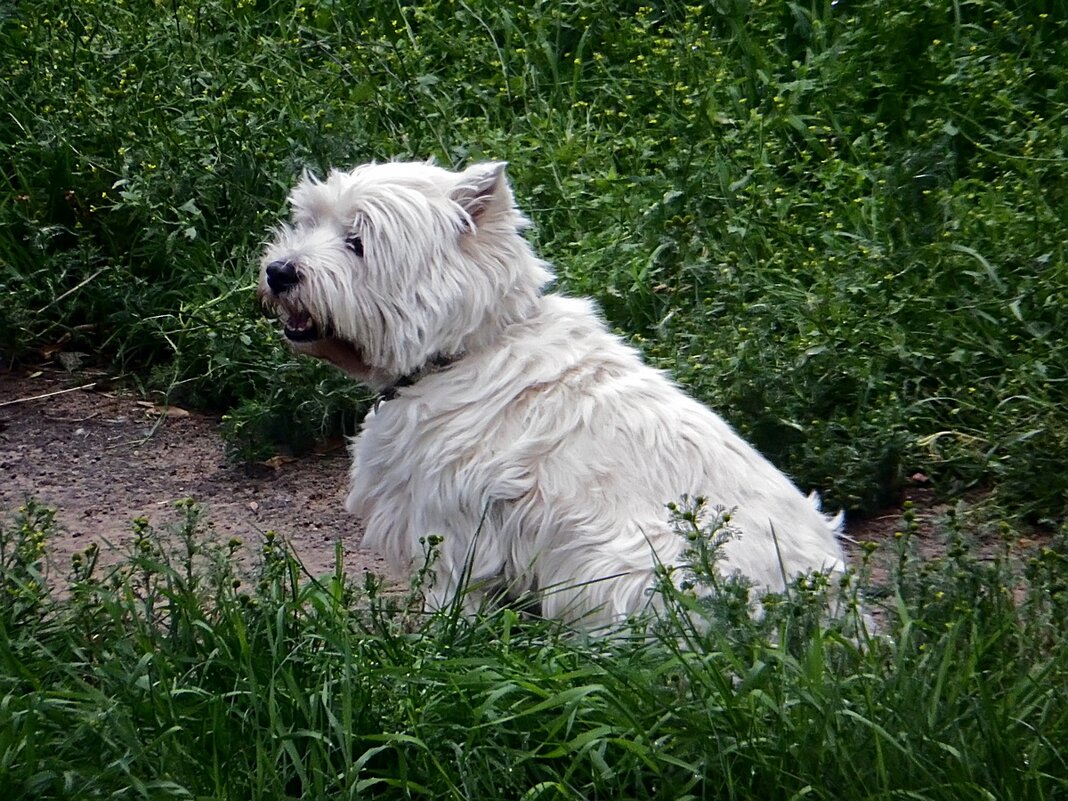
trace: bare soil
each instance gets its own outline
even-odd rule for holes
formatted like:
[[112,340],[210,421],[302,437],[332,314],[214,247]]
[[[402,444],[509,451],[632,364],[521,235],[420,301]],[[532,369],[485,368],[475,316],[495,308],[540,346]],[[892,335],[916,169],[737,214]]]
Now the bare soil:
[[[343,510],[349,460],[342,442],[323,451],[294,459],[275,458],[263,464],[239,465],[228,460],[216,417],[152,404],[121,390],[109,390],[104,378],[46,368],[27,374],[0,373],[0,521],[9,522],[15,509],[31,497],[58,510],[59,533],[49,546],[53,570],[64,577],[73,555],[95,542],[103,549],[102,563],[117,561],[132,538],[131,519],[144,516],[156,527],[167,527],[181,518],[174,502],[190,496],[201,505],[215,535],[224,543],[236,537],[246,544],[237,557],[245,566],[254,565],[264,534],[271,529],[286,540],[312,576],[333,572],[336,545],[341,542],[345,569],[352,576],[368,570],[390,580],[388,568],[378,557],[360,547],[360,524]],[[935,553],[942,547],[933,533],[946,508],[930,489],[917,483],[902,496],[916,505],[921,553]],[[860,542],[890,542],[901,524],[901,508],[892,508],[870,518],[848,521],[850,557],[859,561]],[[880,548],[877,561],[888,562],[893,548]],[[1018,544],[1022,551],[1036,544],[1033,538],[1021,538]],[[877,582],[885,568],[874,571]]]
[[116,562],[133,537],[131,519],[144,516],[157,528],[172,525],[182,517],[174,502],[190,496],[204,507],[206,520],[223,543],[235,537],[246,543],[238,558],[249,566],[254,563],[265,533],[271,529],[286,540],[313,576],[333,572],[336,542],[344,546],[344,566],[351,576],[366,571],[389,575],[384,562],[359,547],[361,533],[357,521],[343,511],[349,461],[341,442],[328,451],[292,460],[275,459],[265,464],[239,465],[228,460],[215,417],[153,405],[125,392],[92,388],[49,394],[92,383],[94,378],[57,371],[38,371],[28,375],[0,374],[0,518],[9,524],[15,509],[30,497],[57,510],[58,534],[49,546],[53,571],[65,576],[72,556],[94,542],[102,548],[102,563]]

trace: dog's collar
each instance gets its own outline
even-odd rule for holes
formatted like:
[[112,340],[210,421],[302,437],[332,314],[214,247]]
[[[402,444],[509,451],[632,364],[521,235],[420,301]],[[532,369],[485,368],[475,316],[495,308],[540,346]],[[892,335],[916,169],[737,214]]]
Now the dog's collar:
[[443,370],[450,366],[462,357],[463,353],[449,356],[438,354],[420,368],[408,374],[401,377],[395,382],[381,391],[376,405],[392,400],[396,397],[400,389],[414,385],[418,381],[426,376]]

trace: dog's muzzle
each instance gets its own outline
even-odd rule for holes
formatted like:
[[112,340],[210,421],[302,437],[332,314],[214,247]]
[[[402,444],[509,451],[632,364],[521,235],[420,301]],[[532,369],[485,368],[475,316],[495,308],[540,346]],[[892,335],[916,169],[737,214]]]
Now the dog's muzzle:
[[291,290],[299,284],[300,277],[295,264],[289,261],[280,260],[269,263],[264,269],[266,282],[269,292],[265,302],[280,313],[283,325],[283,333],[291,342],[311,342],[320,338],[323,334],[316,322]]

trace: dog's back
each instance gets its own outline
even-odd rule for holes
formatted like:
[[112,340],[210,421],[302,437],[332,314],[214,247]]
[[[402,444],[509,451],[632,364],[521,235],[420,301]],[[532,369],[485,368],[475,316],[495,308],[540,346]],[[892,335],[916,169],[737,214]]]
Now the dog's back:
[[[842,572],[844,561],[834,522],[716,414],[694,400],[607,330],[588,301],[545,295],[541,311],[520,325],[511,326],[493,347],[471,355],[405,389],[369,419],[355,449],[349,508],[366,520],[368,544],[402,566],[421,556],[420,538],[429,533],[445,534],[439,558],[446,574],[459,577],[466,565],[471,587],[543,594],[542,609],[548,616],[576,618],[592,613],[589,623],[607,622],[638,612],[648,603],[658,564],[677,565],[685,546],[666,504],[688,497],[730,511],[732,535],[722,544],[722,572],[743,574],[763,589],[782,591],[785,579],[810,571]],[[455,580],[438,587],[438,603],[446,603],[457,589]]]

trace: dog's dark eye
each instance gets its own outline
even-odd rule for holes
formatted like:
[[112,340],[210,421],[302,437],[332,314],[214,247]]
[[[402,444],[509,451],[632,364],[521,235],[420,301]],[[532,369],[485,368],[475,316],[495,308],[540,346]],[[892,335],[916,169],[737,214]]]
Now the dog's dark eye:
[[354,252],[357,256],[362,258],[364,254],[363,242],[361,237],[355,234],[352,234],[346,238],[345,243],[348,248]]

